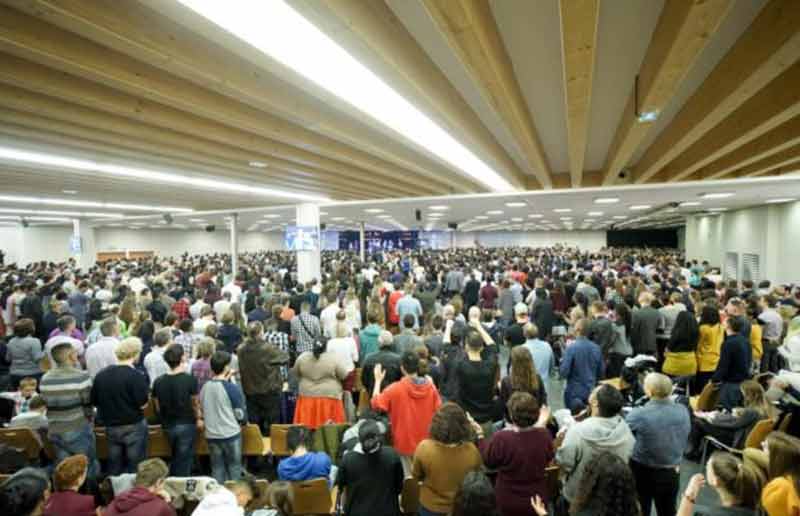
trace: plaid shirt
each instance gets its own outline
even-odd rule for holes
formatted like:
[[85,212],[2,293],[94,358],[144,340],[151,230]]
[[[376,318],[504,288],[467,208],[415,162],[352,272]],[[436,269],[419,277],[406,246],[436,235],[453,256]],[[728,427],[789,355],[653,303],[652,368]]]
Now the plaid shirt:
[[302,313],[291,320],[291,335],[295,343],[298,356],[306,351],[312,351],[315,337],[320,337],[322,333],[319,319],[309,313]]
[[191,317],[188,303],[183,299],[178,299],[172,306],[172,312],[175,313],[179,320],[187,319]]
[[[275,330],[273,331],[268,331],[265,336],[266,342],[276,347],[283,352],[289,353],[289,339],[288,334]],[[288,377],[288,365],[281,366],[281,374],[283,381],[287,381]]]
[[192,354],[194,346],[194,335],[190,332],[181,332],[180,334],[174,337],[174,343],[179,344],[183,347],[184,351],[184,355],[187,359],[194,358],[194,355]]

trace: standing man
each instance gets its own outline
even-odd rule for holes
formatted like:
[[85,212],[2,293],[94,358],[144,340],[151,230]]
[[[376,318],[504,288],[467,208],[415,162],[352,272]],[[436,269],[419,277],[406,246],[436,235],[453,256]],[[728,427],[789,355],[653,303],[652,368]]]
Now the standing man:
[[656,309],[651,306],[654,300],[653,295],[648,292],[643,292],[639,297],[640,308],[634,311],[632,316],[631,337],[632,346],[635,354],[644,354],[656,356],[657,352],[657,331],[661,324],[661,315]]
[[676,512],[676,503],[679,487],[680,474],[679,469],[691,428],[690,414],[685,406],[675,402],[670,398],[673,385],[669,377],[659,373],[650,373],[644,380],[644,391],[649,400],[644,406],[635,408],[626,416],[626,421],[636,440],[630,463],[634,478],[647,480],[636,482],[639,501],[643,514],[651,515],[651,506],[654,502],[658,516],[674,516]]
[[284,379],[281,373],[282,367],[289,363],[288,353],[265,341],[263,328],[260,322],[255,321],[248,324],[248,334],[243,345],[238,349],[239,369],[242,386],[245,395],[250,421],[258,424],[264,435],[269,435],[270,426],[279,422],[280,410],[280,398]]
[[560,375],[566,382],[564,397],[565,406],[574,413],[578,413],[585,408],[592,390],[603,375],[604,368],[600,347],[587,338],[589,325],[587,320],[582,318],[575,322],[576,341],[569,345],[564,353],[560,367]]
[[116,365],[117,361],[115,351],[119,344],[119,326],[116,317],[112,316],[104,320],[100,326],[100,330],[102,337],[93,344],[89,346],[85,353],[87,370],[93,380],[99,372],[106,367]]

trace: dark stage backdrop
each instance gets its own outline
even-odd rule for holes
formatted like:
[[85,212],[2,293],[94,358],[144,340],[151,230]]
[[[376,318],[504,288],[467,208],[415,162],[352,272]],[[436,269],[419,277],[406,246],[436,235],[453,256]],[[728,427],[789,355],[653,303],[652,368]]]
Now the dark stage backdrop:
[[641,230],[611,230],[607,231],[607,245],[617,247],[657,247],[678,248],[678,233],[677,229],[667,229],[651,230],[643,229]]

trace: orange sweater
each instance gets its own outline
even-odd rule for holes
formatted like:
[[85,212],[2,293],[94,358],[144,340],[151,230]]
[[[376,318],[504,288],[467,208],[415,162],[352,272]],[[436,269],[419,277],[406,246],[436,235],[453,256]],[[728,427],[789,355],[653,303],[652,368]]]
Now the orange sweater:
[[773,479],[763,488],[761,501],[764,508],[767,512],[769,516],[800,516],[800,497],[794,486],[793,480],[788,476]]

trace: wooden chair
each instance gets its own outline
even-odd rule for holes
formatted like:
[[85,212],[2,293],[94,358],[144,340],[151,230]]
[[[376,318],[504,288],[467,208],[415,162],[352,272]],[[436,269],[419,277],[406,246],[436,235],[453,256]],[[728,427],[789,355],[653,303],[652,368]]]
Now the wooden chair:
[[620,391],[627,389],[628,385],[623,381],[621,377],[610,378],[599,382],[601,384],[605,384],[610,385]]
[[292,455],[288,448],[287,439],[288,429],[296,425],[280,424],[274,424],[270,426],[270,448],[272,455],[280,457]]
[[13,448],[24,451],[28,460],[38,463],[42,449],[42,445],[35,435],[35,431],[28,428],[8,428],[6,429],[0,429],[0,442],[4,443]]
[[166,434],[161,426],[150,426],[148,429],[148,458],[172,458],[172,452],[167,435]]
[[254,424],[248,424],[242,428],[242,454],[245,456],[264,456],[269,454],[271,450],[271,439],[262,435],[258,425]]
[[330,515],[332,506],[331,494],[326,477],[300,482],[292,482],[291,487],[294,503],[293,514],[298,515]]
[[419,510],[420,484],[415,478],[407,478],[404,480],[403,489],[401,495],[400,505],[402,514],[408,514],[406,515],[417,514]]
[[696,410],[706,412],[711,411],[715,409],[719,400],[719,388],[711,383],[707,383],[697,401],[697,406]]

